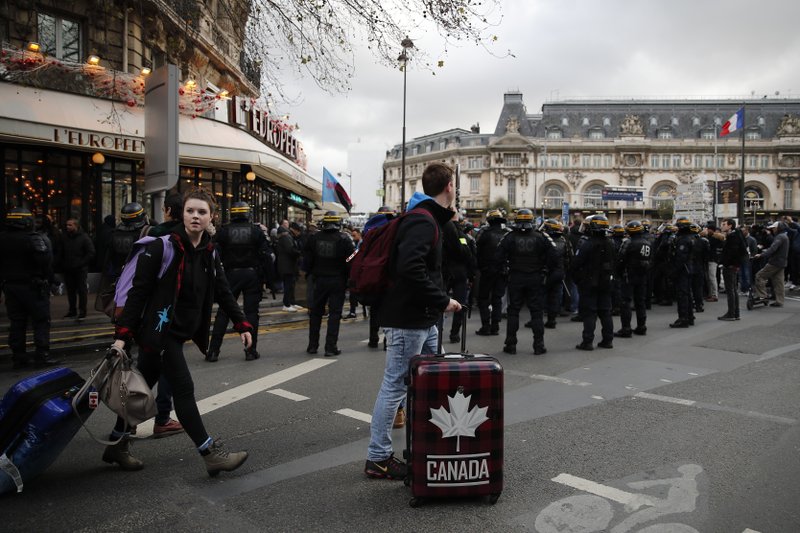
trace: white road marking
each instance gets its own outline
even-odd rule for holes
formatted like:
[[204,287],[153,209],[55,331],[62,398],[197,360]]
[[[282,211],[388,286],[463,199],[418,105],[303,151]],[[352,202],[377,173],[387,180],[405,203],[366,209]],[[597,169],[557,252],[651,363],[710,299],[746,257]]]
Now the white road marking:
[[[299,364],[241,385],[201,400],[197,402],[199,413],[202,415],[231,404],[243,399],[276,386],[290,380],[324,367],[335,362],[335,359],[312,359]],[[136,438],[145,438],[152,435],[154,420],[151,419],[137,426]],[[175,418],[174,411],[170,415]]]
[[562,473],[552,479],[552,481],[566,485],[582,491],[597,495],[622,504],[633,510],[643,506],[654,506],[653,502],[647,497],[642,495],[634,494],[601,484],[569,474]]
[[746,529],[742,532],[745,533],[760,533],[759,531],[753,530],[749,528]]
[[638,392],[634,397],[653,400],[670,403],[684,405],[689,406],[693,406],[697,403],[695,402],[696,401],[653,394],[648,393],[644,392]]
[[534,374],[529,377],[539,380],[555,382],[563,384],[583,387],[592,385],[587,382],[578,381],[546,375]]
[[361,412],[357,411],[347,408],[333,411],[338,414],[359,420],[367,423],[371,423],[371,415]]
[[670,383],[674,383],[671,380],[662,378],[663,379],[660,379],[661,382]]
[[281,389],[273,389],[267,391],[268,393],[285,398],[292,400],[296,402],[307,400],[311,399],[305,396],[294,393]]
[[594,395],[590,397],[593,399],[600,400],[604,400],[604,398],[602,396]]

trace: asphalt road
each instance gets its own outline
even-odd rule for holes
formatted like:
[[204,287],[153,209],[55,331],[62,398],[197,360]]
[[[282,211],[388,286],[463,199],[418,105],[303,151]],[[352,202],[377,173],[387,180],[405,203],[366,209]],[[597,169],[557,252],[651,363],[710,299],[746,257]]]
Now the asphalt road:
[[[371,413],[384,365],[383,352],[366,347],[367,323],[363,320],[343,324],[337,359],[306,356],[307,323],[287,324],[260,337],[261,360],[246,363],[238,341],[231,337],[218,364],[205,363],[195,348],[186,350],[205,423],[212,435],[221,437],[229,449],[247,449],[251,455],[241,469],[211,480],[185,434],[157,440],[146,438],[134,443],[133,453],[147,464],[144,470],[128,474],[100,461],[103,448],[82,431],[44,475],[26,485],[24,493],[0,496],[2,531],[168,531],[172,532],[329,531],[486,531],[591,532],[800,532],[800,412],[800,302],[788,298],[786,308],[744,311],[742,322],[718,322],[725,303],[708,304],[692,329],[674,330],[666,326],[675,319],[674,309],[653,308],[647,336],[615,340],[614,350],[576,351],[580,324],[564,322],[546,333],[547,355],[533,357],[529,331],[521,333],[517,356],[502,354],[502,337],[476,337],[477,317],[469,322],[469,350],[497,355],[505,369],[505,488],[496,506],[480,500],[434,502],[419,508],[409,508],[410,491],[400,481],[369,480],[362,473],[370,427],[363,418]],[[67,363],[85,376],[99,352],[72,354]],[[89,419],[90,429],[105,436],[113,420],[103,407]],[[5,390],[22,376],[11,371],[0,374],[0,389]],[[397,452],[403,449],[404,431],[393,433]]]

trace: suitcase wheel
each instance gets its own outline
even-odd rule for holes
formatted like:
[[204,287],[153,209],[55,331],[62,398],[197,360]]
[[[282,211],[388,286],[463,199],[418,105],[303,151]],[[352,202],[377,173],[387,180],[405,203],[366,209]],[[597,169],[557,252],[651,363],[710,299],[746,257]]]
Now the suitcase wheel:
[[410,507],[415,508],[420,507],[424,502],[425,501],[421,498],[410,498],[409,503]]
[[491,505],[495,505],[497,502],[500,496],[499,492],[498,494],[492,494],[488,496],[488,500]]

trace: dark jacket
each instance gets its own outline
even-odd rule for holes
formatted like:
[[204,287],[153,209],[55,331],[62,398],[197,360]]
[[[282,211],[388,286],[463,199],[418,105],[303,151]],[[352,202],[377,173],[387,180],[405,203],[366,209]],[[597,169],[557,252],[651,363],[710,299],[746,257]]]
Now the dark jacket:
[[0,253],[0,286],[4,283],[15,284],[26,284],[51,281],[52,275],[52,254],[50,246],[46,237],[35,232],[27,230],[10,228],[6,231],[0,232],[0,249],[14,253]]
[[[174,256],[163,277],[158,279],[164,248],[160,239],[148,244],[143,253],[138,256],[135,273],[125,306],[116,324],[115,338],[129,341],[132,337],[145,349],[159,353],[163,349],[164,337],[170,330],[175,318],[175,309],[184,279],[184,259],[186,246],[190,246],[182,225],[176,233],[171,234],[169,241],[174,248]],[[217,301],[222,309],[231,319],[237,332],[252,331],[252,326],[248,323],[230,291],[219,256],[215,252],[209,237],[205,235],[200,247],[195,250],[194,275],[203,274],[207,277],[199,285],[205,287],[204,293],[198,296],[200,318],[192,339],[204,355],[207,351],[211,321],[212,302]]]
[[318,232],[310,236],[306,242],[304,250],[304,262],[309,273],[316,277],[337,277],[346,278],[348,270],[347,258],[353,254],[355,247],[351,238],[340,231],[332,229]]
[[298,269],[298,259],[300,258],[302,248],[297,240],[289,230],[279,235],[276,247],[277,263],[277,268],[279,276],[292,275],[296,273]]
[[71,271],[83,269],[87,269],[92,262],[95,255],[95,249],[91,239],[87,234],[80,229],[73,233],[67,232],[63,233],[61,253],[62,254],[61,263],[62,268],[66,271]]
[[768,249],[762,252],[762,258],[768,259],[768,264],[780,268],[786,268],[788,261],[788,254],[790,246],[789,239],[785,231],[775,235],[773,242]]
[[446,285],[458,281],[462,281],[474,277],[473,267],[474,259],[472,255],[472,251],[466,237],[461,229],[454,221],[450,220],[443,226],[443,243],[444,265],[445,273],[447,278]]
[[738,267],[747,256],[747,244],[740,229],[736,228],[726,236],[721,251],[719,264],[730,267],[734,266]]
[[178,229],[182,222],[178,221],[170,220],[161,223],[157,225],[150,227],[147,233],[148,236],[158,237],[162,236],[167,235]]
[[421,329],[431,327],[437,323],[441,314],[449,303],[450,299],[444,290],[442,275],[442,228],[453,216],[454,212],[437,204],[432,198],[416,193],[409,203],[409,211],[417,207],[428,211],[434,219],[426,215],[417,213],[408,215],[402,220],[398,229],[392,262],[393,276],[396,281],[389,289],[381,301],[379,324],[385,327],[409,329]]

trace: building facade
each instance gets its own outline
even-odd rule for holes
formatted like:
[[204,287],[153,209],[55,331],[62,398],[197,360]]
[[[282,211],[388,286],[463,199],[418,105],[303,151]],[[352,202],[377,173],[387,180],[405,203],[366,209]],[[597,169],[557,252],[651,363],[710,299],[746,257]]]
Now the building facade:
[[[741,134],[745,135],[745,171],[744,194],[745,220],[766,220],[783,214],[798,215],[800,206],[800,99],[764,98],[745,102],[745,130],[720,138],[720,128],[742,105],[742,101],[726,100],[570,100],[543,104],[540,114],[528,114],[520,92],[506,93],[494,133],[482,134],[477,127],[451,130],[418,138],[406,143],[406,198],[422,188],[420,177],[427,162],[440,161],[459,167],[459,203],[471,219],[479,219],[487,208],[506,204],[510,209],[529,208],[546,217],[559,217],[565,206],[571,214],[604,211],[613,222],[642,217],[663,220],[672,218],[675,196],[681,184],[704,183],[713,192],[718,183],[741,179]],[[402,145],[389,150],[384,164],[386,203],[399,207],[400,199]],[[643,201],[604,201],[603,188],[628,188],[643,192]]]
[[134,200],[144,204],[153,216],[151,197],[145,193],[145,86],[150,71],[172,63],[180,68],[179,109],[179,181],[168,193],[196,186],[208,188],[220,201],[220,222],[227,221],[229,204],[242,199],[253,206],[256,219],[271,226],[285,218],[307,222],[321,195],[321,184],[306,173],[304,154],[291,126],[256,105],[260,81],[260,66],[249,59],[243,38],[250,2],[134,0],[75,0],[67,2],[18,0],[5,2],[0,11],[0,102],[0,158],[5,172],[0,182],[0,217],[10,208],[21,205],[30,208],[37,216],[48,215],[59,225],[74,217],[92,234],[107,215],[117,215],[123,204]]

